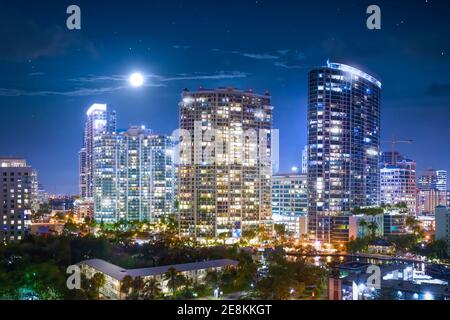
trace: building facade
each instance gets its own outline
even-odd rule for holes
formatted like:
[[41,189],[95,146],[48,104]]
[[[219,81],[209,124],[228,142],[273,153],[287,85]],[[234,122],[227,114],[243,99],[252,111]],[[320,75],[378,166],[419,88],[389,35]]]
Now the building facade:
[[0,177],[1,181],[0,200],[0,242],[17,241],[23,239],[29,232],[31,224],[31,217],[33,206],[38,200],[37,195],[34,191],[34,187],[38,185],[36,178],[37,176],[33,168],[26,164],[26,160],[18,158],[0,158]]
[[149,138],[151,156],[150,175],[150,212],[153,220],[175,213],[175,178],[174,155],[174,141],[173,137],[164,135],[158,135],[152,134]]
[[140,278],[145,282],[152,279],[157,281],[163,294],[171,294],[171,289],[166,274],[170,268],[175,268],[177,275],[183,276],[187,279],[192,281],[192,283],[201,284],[205,283],[205,279],[208,272],[216,271],[219,272],[229,268],[236,268],[238,265],[238,261],[225,259],[198,262],[174,265],[135,269],[125,269],[100,259],[92,259],[78,263],[82,273],[89,279],[97,273],[105,275],[105,284],[99,289],[100,299],[117,300],[126,299],[126,294],[122,288],[124,278],[128,276],[133,279]]
[[417,198],[416,173],[416,163],[411,160],[405,159],[401,157],[402,160],[398,161],[393,165],[391,164],[383,165],[380,171],[380,186],[381,204],[388,205],[396,205],[402,203],[406,204],[410,213],[415,215],[418,211]]
[[308,146],[306,145],[302,151],[301,168],[301,173],[303,174],[307,174],[308,168]]
[[306,222],[307,210],[307,174],[292,174],[277,174],[272,177],[272,216],[275,224],[280,224],[284,225],[287,232],[297,238],[299,238],[306,234],[307,230]]
[[87,110],[87,118],[83,138],[83,146],[79,153],[79,193],[82,198],[92,198],[94,195],[94,144],[97,137],[104,134],[112,134],[116,132],[116,115],[115,111],[109,111],[106,104],[94,104]]
[[440,206],[436,208],[435,219],[435,225],[436,235],[435,233],[436,240],[442,240],[446,242],[448,246],[448,251],[450,254],[450,209],[444,206]]
[[421,191],[435,190],[443,192],[447,192],[447,171],[443,170],[427,169],[418,179],[418,186]]
[[418,195],[419,207],[419,213],[423,215],[432,215],[435,213],[436,207],[441,206],[447,206],[447,193],[443,191],[440,191],[436,189],[431,189],[429,190],[420,190]]
[[340,217],[349,213],[353,208],[378,205],[380,201],[379,195],[380,191],[379,161],[380,147],[380,105],[381,83],[373,77],[355,68],[346,65],[334,63],[328,63],[325,67],[313,69],[309,74],[308,117],[308,188],[309,192],[308,205],[310,233],[314,240],[327,241],[333,238],[333,233],[342,234],[342,230],[329,230],[334,224],[343,229],[340,218],[333,221],[332,217]]
[[125,132],[98,135],[94,140],[94,213],[96,221],[115,222],[119,220],[154,221],[162,215],[173,213],[173,180],[174,172],[172,162],[172,146],[170,138],[153,134],[143,126],[132,126]]
[[271,224],[271,148],[272,108],[269,94],[259,95],[249,91],[243,91],[232,88],[220,88],[215,90],[201,89],[195,92],[184,90],[180,104],[180,128],[183,135],[179,156],[180,160],[178,167],[178,191],[180,235],[185,237],[202,238],[215,238],[219,236],[230,238],[239,238],[244,231],[261,227],[269,229]]

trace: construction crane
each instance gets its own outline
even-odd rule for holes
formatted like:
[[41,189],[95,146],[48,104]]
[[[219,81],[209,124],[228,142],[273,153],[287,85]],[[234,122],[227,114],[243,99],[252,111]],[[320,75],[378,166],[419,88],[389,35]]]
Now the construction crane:
[[401,140],[394,138],[392,138],[392,140],[383,141],[381,142],[390,143],[391,145],[391,165],[395,165],[395,145],[400,143],[411,144],[413,143],[413,140]]

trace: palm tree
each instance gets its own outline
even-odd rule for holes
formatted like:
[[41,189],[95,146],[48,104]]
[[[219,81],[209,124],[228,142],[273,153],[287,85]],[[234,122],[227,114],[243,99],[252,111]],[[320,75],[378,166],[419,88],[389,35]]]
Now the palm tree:
[[368,224],[366,220],[362,220],[359,222],[359,226],[362,228],[362,232],[365,236],[366,234],[366,229],[368,225]]
[[152,300],[159,296],[161,292],[161,288],[159,283],[155,278],[151,278],[145,282],[143,290],[143,298],[145,299]]
[[101,273],[95,273],[91,279],[89,280],[92,289],[96,298],[98,298],[100,289],[104,286],[106,281],[105,279],[105,275]]
[[133,296],[135,299],[139,299],[143,290],[145,285],[144,280],[140,277],[135,277],[132,282]]
[[207,283],[212,287],[214,288],[218,286],[219,280],[219,276],[218,272],[214,270],[215,271],[208,271],[205,278],[206,282]]
[[375,239],[376,235],[376,232],[378,228],[378,224],[374,221],[371,221],[368,225],[368,229],[370,230],[371,236],[370,234],[371,238],[371,239]]
[[133,285],[133,280],[131,276],[128,275],[123,278],[122,283],[120,289],[120,293],[126,294],[125,295],[125,297],[126,299],[129,293],[129,292]]
[[175,268],[171,266],[165,274],[165,280],[168,280],[168,285],[172,290],[173,297],[174,297],[176,289],[177,289],[177,272]]

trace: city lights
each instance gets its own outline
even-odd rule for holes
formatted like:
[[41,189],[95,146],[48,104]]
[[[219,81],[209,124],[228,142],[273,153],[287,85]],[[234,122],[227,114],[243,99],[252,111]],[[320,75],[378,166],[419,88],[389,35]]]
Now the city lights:
[[[360,316],[349,302],[350,313],[339,312],[340,303],[324,308],[325,301],[395,300],[398,306],[406,301],[450,301],[450,188],[448,183],[450,120],[450,60],[447,53],[450,19],[439,19],[450,12],[445,1],[415,1],[414,5],[384,0],[370,6],[339,1],[208,1],[168,1],[100,4],[89,0],[66,8],[47,3],[29,6],[14,0],[0,5],[0,104],[1,112],[0,187],[0,302],[16,300],[145,301],[148,311],[165,299],[164,317],[227,318],[265,314],[279,318],[277,304],[298,305],[293,318],[303,317],[303,307],[310,305],[325,318]],[[417,35],[414,24],[419,16],[424,20]],[[139,313],[122,306],[129,316]],[[398,310],[402,315],[411,306],[401,306]],[[34,315],[42,313],[34,306],[29,308]],[[58,313],[47,307],[47,314]]]

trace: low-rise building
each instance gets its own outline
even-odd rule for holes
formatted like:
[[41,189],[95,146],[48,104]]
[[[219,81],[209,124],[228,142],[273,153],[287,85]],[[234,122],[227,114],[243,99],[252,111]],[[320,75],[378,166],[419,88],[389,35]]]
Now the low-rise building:
[[203,283],[208,272],[211,271],[220,271],[229,268],[237,267],[238,261],[228,259],[214,260],[190,263],[155,267],[135,269],[125,269],[100,259],[92,259],[78,263],[82,272],[88,279],[92,277],[97,273],[102,273],[105,277],[105,284],[100,289],[100,298],[114,300],[118,300],[127,298],[121,290],[124,278],[128,276],[134,279],[139,277],[146,281],[150,279],[155,279],[159,282],[162,293],[169,293],[170,289],[168,284],[169,280],[164,276],[172,267],[181,275],[193,281],[193,283]]
[[62,234],[64,230],[64,224],[60,223],[32,223],[31,226],[31,232],[30,230],[31,235],[38,236],[45,236],[43,237],[52,236],[58,236]]
[[89,199],[76,199],[74,203],[74,212],[77,220],[81,222],[86,220],[86,218],[93,219],[94,217],[94,204],[93,200]]
[[307,236],[308,231],[307,226],[308,228],[307,216],[299,216],[295,215],[291,216],[286,215],[274,214],[272,217],[274,224],[279,224],[284,226],[287,234],[297,239],[300,239]]
[[396,236],[406,234],[406,223],[407,215],[403,213],[399,212],[398,213],[394,212],[389,212],[391,213],[385,213],[383,217],[383,235],[386,236]]

